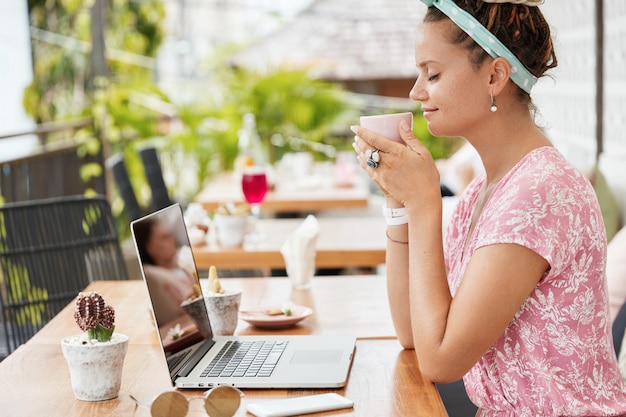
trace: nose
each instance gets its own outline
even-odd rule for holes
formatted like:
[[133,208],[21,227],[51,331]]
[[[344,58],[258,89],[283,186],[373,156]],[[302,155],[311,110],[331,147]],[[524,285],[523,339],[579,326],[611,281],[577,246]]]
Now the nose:
[[418,77],[415,82],[409,93],[409,97],[413,100],[422,102],[423,101],[427,98],[427,95],[425,90],[420,83],[420,81],[419,77]]

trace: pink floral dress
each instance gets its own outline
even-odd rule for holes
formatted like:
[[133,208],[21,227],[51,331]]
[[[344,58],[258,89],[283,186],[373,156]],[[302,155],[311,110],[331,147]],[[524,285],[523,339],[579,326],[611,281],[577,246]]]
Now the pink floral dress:
[[557,150],[550,146],[530,151],[496,186],[485,206],[468,243],[466,257],[461,256],[470,226],[473,210],[485,176],[476,179],[462,196],[454,214],[446,239],[446,263],[449,269],[448,279],[453,296],[457,292],[472,253],[483,246],[501,243],[514,243],[531,249],[546,259],[551,268],[541,280],[498,340],[463,378],[468,395],[479,408],[478,416],[605,416],[626,415],[626,388],[618,368],[611,337],[605,274],[606,242],[604,226],[593,188],[583,174],[569,164]]

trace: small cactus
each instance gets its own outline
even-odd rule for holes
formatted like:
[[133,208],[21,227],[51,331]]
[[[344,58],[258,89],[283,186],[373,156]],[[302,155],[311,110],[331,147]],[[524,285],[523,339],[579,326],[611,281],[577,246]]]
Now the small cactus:
[[110,340],[114,330],[115,313],[113,308],[107,305],[101,295],[95,292],[79,292],[75,305],[74,317],[78,325],[82,330],[87,332],[89,339],[95,339],[102,343]]

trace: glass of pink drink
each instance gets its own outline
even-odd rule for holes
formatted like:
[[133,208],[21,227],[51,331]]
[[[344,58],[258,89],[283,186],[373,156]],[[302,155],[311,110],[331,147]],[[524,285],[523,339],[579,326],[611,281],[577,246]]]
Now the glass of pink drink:
[[267,176],[264,169],[258,166],[247,167],[243,172],[241,183],[244,196],[247,202],[249,203],[253,222],[251,226],[251,232],[248,238],[254,241],[260,240],[261,236],[256,229],[256,221],[259,217],[260,213],[260,207],[267,193],[269,186],[268,188]]

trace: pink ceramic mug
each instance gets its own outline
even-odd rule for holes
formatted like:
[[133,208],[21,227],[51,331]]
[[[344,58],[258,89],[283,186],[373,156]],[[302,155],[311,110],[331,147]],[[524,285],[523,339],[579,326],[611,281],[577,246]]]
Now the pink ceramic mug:
[[399,131],[399,124],[401,120],[405,120],[408,125],[412,128],[413,126],[413,115],[410,111],[404,113],[384,114],[380,115],[362,116],[360,118],[360,126],[394,141],[404,144],[404,141],[401,139]]

